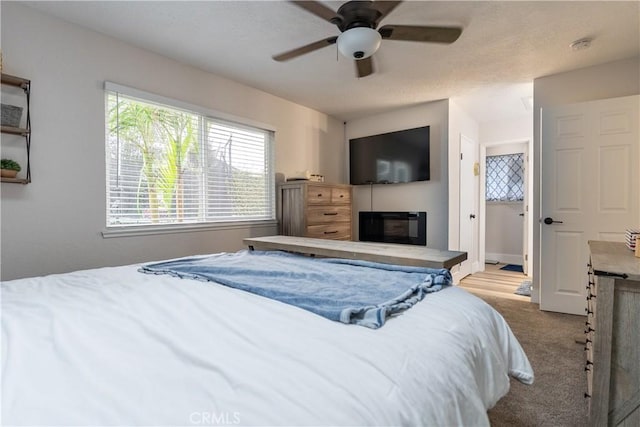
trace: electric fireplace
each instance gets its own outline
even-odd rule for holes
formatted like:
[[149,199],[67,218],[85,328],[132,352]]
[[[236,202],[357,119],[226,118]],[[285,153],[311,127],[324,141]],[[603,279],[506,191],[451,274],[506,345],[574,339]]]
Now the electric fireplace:
[[359,240],[364,241],[421,245],[426,245],[426,212],[391,212],[369,211],[359,211]]

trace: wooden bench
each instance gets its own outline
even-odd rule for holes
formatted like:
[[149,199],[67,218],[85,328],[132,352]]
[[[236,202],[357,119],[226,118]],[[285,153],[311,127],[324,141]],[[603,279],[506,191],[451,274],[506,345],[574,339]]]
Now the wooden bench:
[[440,250],[414,245],[330,240],[279,235],[253,238],[246,238],[242,241],[252,250],[280,250],[318,256],[362,260],[392,264],[436,268],[444,268],[449,269],[467,259],[467,252]]

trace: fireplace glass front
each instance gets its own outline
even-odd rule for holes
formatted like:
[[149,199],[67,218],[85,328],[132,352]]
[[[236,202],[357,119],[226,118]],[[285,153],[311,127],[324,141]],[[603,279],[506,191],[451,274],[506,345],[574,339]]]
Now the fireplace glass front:
[[364,241],[405,244],[422,245],[426,245],[426,212],[399,212],[361,211],[359,214],[359,240]]

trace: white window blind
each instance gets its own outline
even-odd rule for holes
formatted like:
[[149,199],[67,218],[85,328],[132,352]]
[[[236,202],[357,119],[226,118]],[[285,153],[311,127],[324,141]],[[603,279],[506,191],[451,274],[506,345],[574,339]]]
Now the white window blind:
[[209,116],[203,113],[149,101],[106,89],[107,103],[106,120],[107,126],[106,149],[107,173],[107,227],[210,223],[237,221],[270,220],[274,218],[274,186],[272,168],[272,150],[273,132]]

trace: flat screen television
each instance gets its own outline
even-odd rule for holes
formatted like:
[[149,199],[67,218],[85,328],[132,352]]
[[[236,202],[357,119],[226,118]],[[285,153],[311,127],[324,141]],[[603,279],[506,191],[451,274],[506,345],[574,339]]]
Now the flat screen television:
[[429,126],[416,128],[358,138],[350,139],[349,144],[350,181],[351,185],[404,183],[418,181],[426,181],[430,179],[430,170],[429,139],[430,133]]

